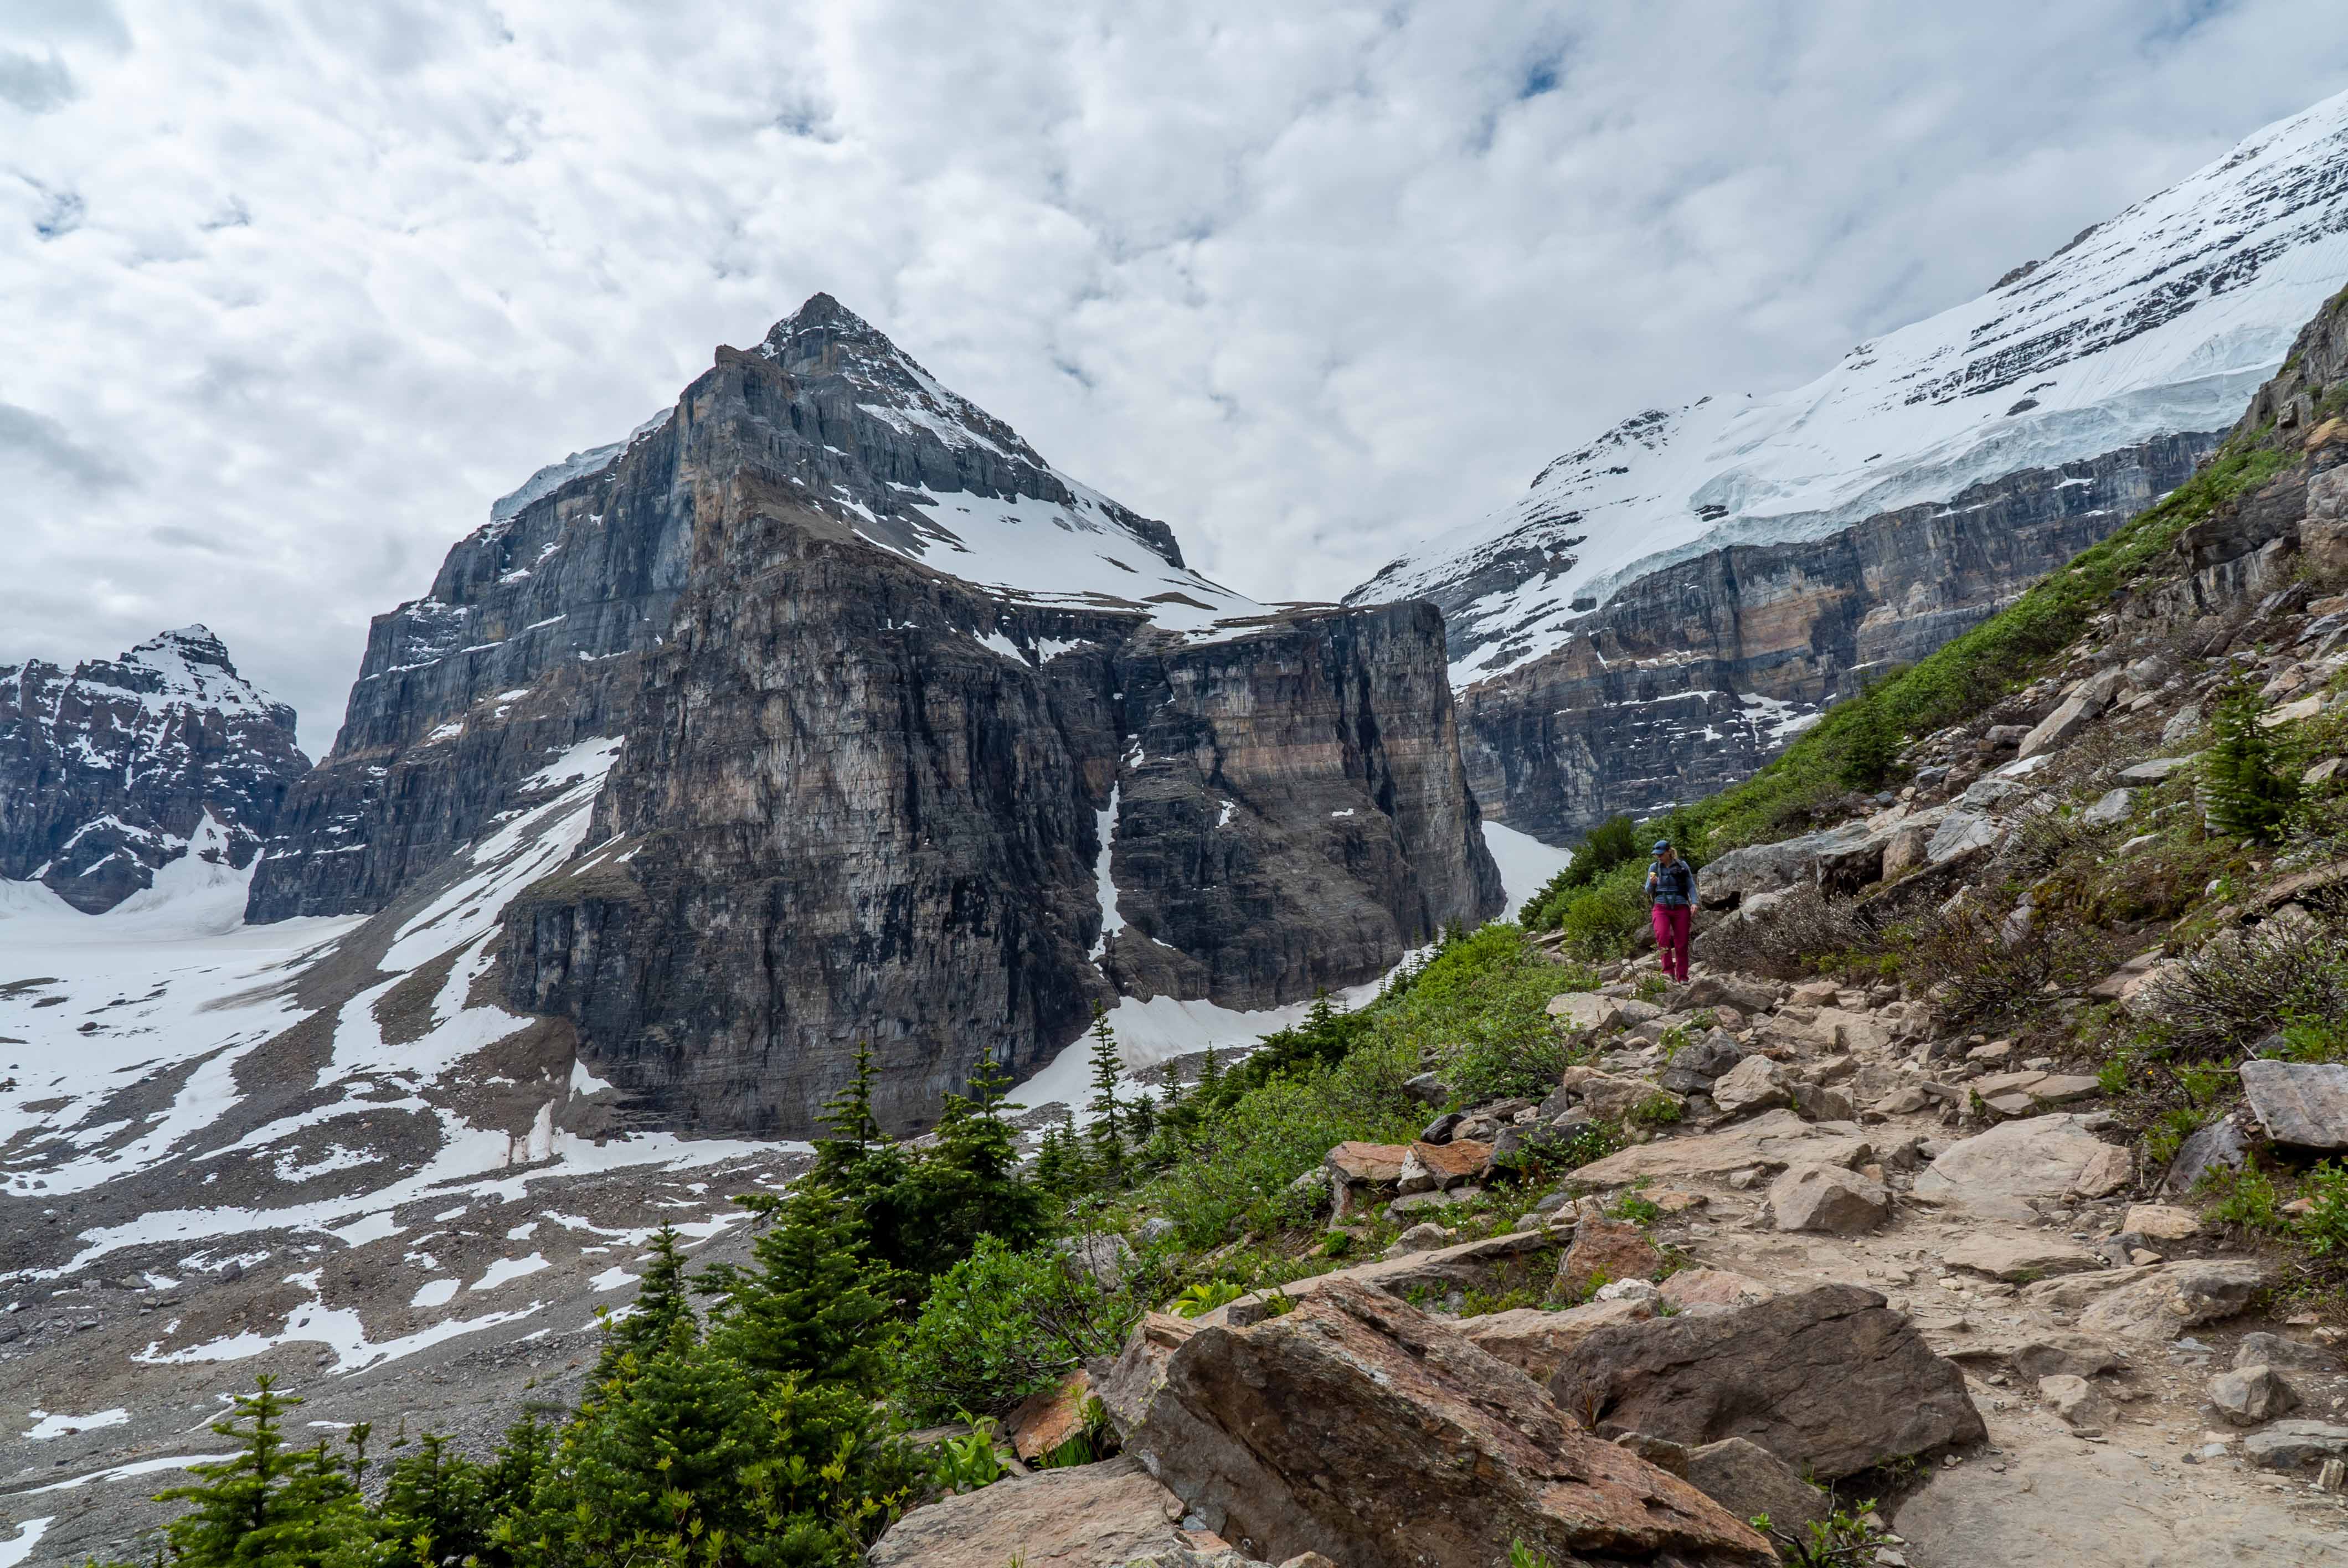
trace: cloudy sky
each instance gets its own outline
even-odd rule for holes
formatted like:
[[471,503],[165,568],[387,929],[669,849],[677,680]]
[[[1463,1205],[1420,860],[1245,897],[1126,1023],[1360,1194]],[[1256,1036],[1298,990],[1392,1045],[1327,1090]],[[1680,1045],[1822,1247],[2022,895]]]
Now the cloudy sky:
[[1596,4],[882,0],[0,0],[0,659],[108,655],[164,626],[209,622],[266,687],[299,706],[313,753],[329,743],[373,613],[424,591],[445,548],[540,464],[616,437],[668,403],[721,342],[747,343],[814,290],[830,290],[1067,470],[1176,528],[1195,564],[1259,598],[1334,597],[1416,538],[1470,520],[1525,484],[1544,459],[1645,405],[1807,381],[1854,342],[1954,303],[2275,120],[2348,86],[2348,14],[2295,0],[1989,0],[1932,7],[1850,0]]

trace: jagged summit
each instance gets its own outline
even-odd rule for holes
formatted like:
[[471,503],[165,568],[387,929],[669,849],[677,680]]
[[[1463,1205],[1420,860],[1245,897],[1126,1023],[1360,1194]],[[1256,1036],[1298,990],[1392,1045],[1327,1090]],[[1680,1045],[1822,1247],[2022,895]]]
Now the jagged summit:
[[2219,431],[2284,355],[2301,322],[2348,276],[2348,92],[2249,137],[2223,159],[2080,235],[2044,261],[2015,269],[1983,296],[1850,350],[1827,374],[1787,393],[1705,398],[1674,410],[1647,410],[1545,466],[1524,497],[1486,519],[1427,540],[1354,590],[1348,602],[1430,597],[1447,611],[1456,681],[1464,685],[1519,667],[1562,646],[1579,620],[1653,571],[1725,546],[1817,539],[1895,508],[1951,500],[1970,487],[2027,468],[2046,468],[2179,433]]
[[158,871],[198,850],[237,870],[248,866],[273,825],[284,794],[309,766],[295,744],[296,715],[239,674],[222,641],[201,624],[148,638],[116,659],[86,661],[70,671],[39,660],[0,668],[0,879],[39,881],[75,908],[98,914],[154,886]]

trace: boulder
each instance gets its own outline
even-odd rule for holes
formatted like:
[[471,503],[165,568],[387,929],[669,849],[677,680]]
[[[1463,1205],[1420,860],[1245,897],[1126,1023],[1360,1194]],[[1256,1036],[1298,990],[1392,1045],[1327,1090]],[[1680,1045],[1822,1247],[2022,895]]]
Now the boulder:
[[2103,1143],[2085,1128],[2082,1118],[2064,1112],[2009,1121],[1948,1147],[1917,1177],[1916,1193],[1928,1195],[1991,1195],[2014,1198],[2058,1197],[2080,1186],[2082,1177],[2109,1166],[2107,1150],[2125,1160],[2127,1152]]
[[2267,1272],[2262,1265],[2248,1259],[2193,1259],[2124,1273],[2139,1276],[2102,1295],[2081,1313],[2077,1327],[2085,1333],[2126,1338],[2171,1340],[2193,1326],[2234,1316],[2245,1308],[2250,1296],[2266,1283]]
[[2348,1455],[2348,1427],[2303,1418],[2278,1420],[2264,1430],[2254,1432],[2243,1440],[2244,1461],[2258,1468],[2288,1471],[2324,1459]]
[[2337,1375],[2343,1369],[2339,1357],[2322,1347],[2307,1344],[2268,1332],[2253,1332],[2245,1336],[2238,1348],[2235,1362],[2237,1368],[2260,1365]]
[[1015,1560],[1028,1568],[1121,1568],[1135,1558],[1187,1549],[1191,1543],[1178,1526],[1182,1504],[1134,1458],[1119,1457],[1099,1464],[1037,1471],[913,1510],[900,1520],[872,1546],[865,1560],[870,1568],[1000,1568]]
[[2065,1242],[2029,1235],[1976,1234],[1941,1255],[1945,1266],[1979,1273],[2007,1283],[2026,1283],[2049,1277],[2101,1269],[2106,1264],[2102,1256]]
[[2207,1390],[2209,1401],[2228,1422],[2239,1426],[2255,1426],[2285,1414],[2302,1403],[2296,1389],[2270,1366],[2251,1365],[2219,1373],[2210,1379]]
[[2113,1422],[2113,1409],[2108,1400],[2084,1377],[2063,1374],[2040,1378],[2038,1384],[2039,1394],[2058,1418],[2075,1430],[2098,1434]]
[[1849,1285],[1829,1285],[1784,1294],[1750,1307],[1703,1316],[1691,1314],[1596,1330],[1570,1351],[1550,1385],[1560,1407],[1592,1421],[1601,1433],[1637,1430],[1693,1446],[1737,1436],[1752,1440],[1790,1464],[1831,1480],[1903,1456],[1986,1435],[1957,1367],[1935,1355],[1903,1315],[1890,1310],[1879,1294]]
[[1571,1027],[1585,1031],[1593,1031],[1615,1021],[1621,1012],[1618,999],[1605,997],[1593,992],[1572,992],[1554,996],[1547,1005],[1547,1012]]
[[1086,1430],[1085,1408],[1094,1396],[1087,1372],[1079,1368],[1053,1388],[1040,1392],[1022,1402],[1004,1423],[1014,1452],[1023,1462],[1035,1464]]
[[1324,1165],[1334,1178],[1352,1185],[1388,1185],[1399,1180],[1410,1146],[1348,1141],[1334,1146],[1324,1157]]
[[1481,1179],[1491,1172],[1491,1143],[1461,1138],[1441,1144],[1416,1143],[1408,1147],[1397,1184],[1404,1194],[1452,1188]]
[[1411,1226],[1400,1233],[1386,1250],[1386,1256],[1395,1257],[1409,1254],[1437,1250],[1450,1244],[1457,1233],[1433,1222],[1424,1222]]
[[1775,993],[1766,987],[1728,976],[1702,975],[1692,979],[1670,999],[1675,1010],[1693,1011],[1726,1007],[1749,1016],[1771,1010],[1775,1005]]
[[2127,821],[2133,808],[2134,790],[2124,786],[2108,791],[2080,813],[2080,822],[2090,826],[2114,826]]
[[1748,1276],[1715,1268],[1700,1266],[1683,1269],[1667,1276],[1660,1285],[1660,1298],[1680,1312],[1695,1307],[1742,1307],[1767,1299],[1776,1293],[1772,1287]]
[[1685,1450],[1685,1479],[1741,1520],[1766,1514],[1772,1535],[1782,1541],[1807,1542],[1807,1526],[1825,1520],[1831,1512],[1831,1499],[1765,1449],[1742,1438],[1730,1438]]
[[2256,1059],[2243,1061],[2239,1070],[2250,1110],[2272,1142],[2318,1152],[2348,1150],[2348,1064],[2297,1062]]
[[1683,1095],[1708,1091],[1715,1081],[1736,1066],[1746,1054],[1744,1049],[1726,1030],[1715,1028],[1689,1042],[1673,1054],[1659,1080],[1663,1087]]
[[1822,1044],[1838,1051],[1878,1055],[1890,1050],[1891,1030],[1874,1015],[1834,1007],[1821,1007],[1811,1027],[1815,1038]]
[[1177,1348],[1198,1330],[1198,1323],[1167,1313],[1150,1312],[1135,1327],[1117,1357],[1088,1359],[1086,1368],[1095,1393],[1121,1438],[1128,1438],[1142,1419],[1161,1379],[1166,1363]]
[[1848,1122],[1857,1114],[1850,1094],[1841,1089],[1796,1079],[1788,1086],[1795,1108],[1806,1119],[1816,1122]]
[[2104,671],[2084,682],[2049,715],[2025,735],[2020,744],[2017,757],[2024,760],[2063,745],[2105,711],[2125,677],[2123,671],[2116,668]]
[[2045,1330],[2010,1339],[1983,1341],[1976,1336],[1965,1335],[1961,1344],[1943,1352],[1952,1359],[1962,1361],[1983,1360],[2009,1365],[2017,1375],[2028,1381],[2061,1375],[2087,1378],[2127,1367],[2126,1356],[2106,1341],[2065,1330]]
[[1577,1428],[1526,1375],[1385,1293],[1344,1281],[1302,1300],[1292,1311],[1246,1328],[1205,1327],[1177,1352],[1131,1450],[1216,1535],[1268,1562],[1316,1551],[1349,1568],[1488,1568],[1516,1542],[1551,1560],[1754,1568],[1770,1560],[1763,1538],[1688,1483]]
[[1576,1228],[1573,1243],[1560,1264],[1556,1284],[1558,1294],[1578,1300],[1605,1281],[1646,1278],[1663,1264],[1662,1255],[1642,1230],[1630,1223],[1601,1219],[1583,1219]]
[[1835,1164],[1849,1170],[1874,1158],[1873,1145],[1855,1129],[1805,1122],[1788,1110],[1775,1110],[1723,1132],[1661,1140],[1622,1150],[1573,1171],[1574,1182],[1590,1188],[1619,1187],[1644,1178],[1668,1181],[1697,1176],[1716,1176],[1745,1169],[1781,1170],[1795,1164]]
[[1845,1235],[1860,1235],[1882,1224],[1891,1214],[1890,1194],[1879,1182],[1833,1165],[1815,1164],[1787,1170],[1775,1180],[1766,1193],[1774,1224],[1780,1231],[1809,1231]]
[[2160,1191],[2178,1195],[2188,1195],[2199,1188],[2204,1177],[2214,1171],[2240,1171],[2249,1156],[2249,1140],[2237,1116],[2230,1114],[2208,1124],[2188,1135],[2178,1149],[2159,1184]]
[[2119,1227],[2119,1234],[2140,1236],[2148,1241],[2172,1242],[2185,1240],[2199,1233],[2200,1227],[2198,1216],[2188,1210],[2170,1205],[2147,1204],[2130,1205]]
[[1595,1328],[1652,1319],[1657,1315],[1653,1302],[1645,1298],[1593,1301],[1563,1311],[1516,1308],[1462,1320],[1457,1327],[1468,1340],[1545,1384],[1569,1350]]
[[1766,1057],[1756,1054],[1746,1057],[1713,1082],[1708,1091],[1715,1103],[1725,1113],[1735,1115],[1790,1104],[1791,1095],[1778,1065]]

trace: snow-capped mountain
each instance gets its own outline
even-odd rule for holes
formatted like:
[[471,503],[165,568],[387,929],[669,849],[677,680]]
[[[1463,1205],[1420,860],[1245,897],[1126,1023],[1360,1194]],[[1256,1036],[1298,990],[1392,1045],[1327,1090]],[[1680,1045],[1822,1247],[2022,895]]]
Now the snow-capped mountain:
[[[2016,268],[1982,296],[1854,348],[1822,376],[1780,394],[1711,395],[1675,410],[1645,410],[1545,466],[1521,499],[1483,520],[1427,540],[1347,596],[1354,603],[1426,597],[1445,609],[1455,687],[1501,681],[1544,687],[1540,702],[1568,695],[1531,669],[1585,642],[1585,657],[1725,663],[1698,732],[1733,718],[1749,694],[1812,712],[1865,657],[1851,638],[1863,619],[1927,618],[1885,641],[1901,657],[1937,644],[2181,477],[2167,442],[2196,436],[2206,448],[2279,363],[2313,308],[2348,281],[2348,93],[2250,136],[2222,159],[2078,236],[2048,260]],[[1755,657],[1735,624],[1757,607],[1689,589],[1733,554],[1765,577],[1802,547],[1818,547],[1897,516],[1915,531],[1961,532],[1969,508],[1998,512],[2001,526],[2039,537],[1977,547],[2009,558],[1957,598],[1937,591],[1933,559],[1836,584],[1818,548],[1805,559],[1806,592],[1830,587],[1851,628],[1795,682],[1734,669]],[[1569,831],[1591,812],[1659,804],[1721,780],[1700,765],[1653,778],[1617,801],[1586,777],[1529,787],[1478,773],[1485,801],[1540,827]],[[1606,641],[1641,587],[1675,571],[1687,637]],[[2045,494],[2025,501],[2009,481],[2044,475]],[[1815,640],[1816,618],[1786,630],[1786,647]],[[1550,765],[1520,759],[1495,764],[1529,780]],[[2120,471],[2080,467],[2130,452]]]
[[295,746],[295,713],[240,677],[221,641],[202,625],[161,633],[114,660],[88,661],[70,671],[38,660],[0,668],[0,879],[40,882],[75,908],[89,914],[110,909],[153,888],[159,870],[191,856],[241,879],[274,823],[283,796],[310,764]]
[[669,1126],[804,1132],[869,1040],[883,1067],[876,1102],[892,1124],[919,1125],[983,1054],[1026,1072],[1080,1032],[1093,1000],[1137,998],[1264,1010],[1372,979],[1445,926],[1496,908],[1501,884],[1459,766],[1438,617],[1424,607],[1259,606],[1187,569],[1171,530],[1066,477],[1004,423],[949,390],[866,321],[819,293],[746,351],[724,346],[666,415],[540,472],[449,552],[427,594],[376,620],[335,748],[294,794],[253,883],[253,920],[374,912],[500,830],[522,779],[585,745],[616,753],[582,856],[519,896],[506,917],[501,979],[514,1010],[570,1020],[584,1062]]

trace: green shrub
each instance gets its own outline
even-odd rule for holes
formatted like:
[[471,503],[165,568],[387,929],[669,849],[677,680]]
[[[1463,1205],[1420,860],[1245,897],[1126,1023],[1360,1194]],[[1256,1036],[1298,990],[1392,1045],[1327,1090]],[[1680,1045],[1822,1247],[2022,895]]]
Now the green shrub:
[[1240,1298],[1245,1292],[1238,1284],[1225,1280],[1217,1280],[1189,1285],[1170,1304],[1173,1314],[1187,1318],[1195,1318]]
[[2281,1211],[2281,1201],[2271,1177],[2253,1166],[2238,1171],[2213,1170],[2205,1181],[2203,1188],[2216,1198],[2207,1213],[2220,1222],[2268,1233],[2279,1233],[2287,1227]]
[[1130,1302],[1107,1296],[1087,1274],[1054,1251],[1014,1251],[995,1237],[982,1237],[972,1255],[940,1276],[906,1338],[901,1364],[909,1399],[918,1415],[944,1419],[963,1409],[1002,1414],[1030,1395],[1051,1387],[1087,1356],[1114,1354],[1140,1310]]
[[1640,859],[1639,835],[1631,817],[1617,815],[1590,831],[1566,865],[1523,906],[1519,920],[1527,926],[1545,928],[1554,925],[1554,919],[1544,919],[1542,912],[1565,894],[1588,886],[1624,864]]
[[2306,1194],[2313,1206],[2298,1220],[2297,1230],[2311,1253],[2321,1257],[2348,1258],[2348,1167],[2329,1159],[2317,1164],[2308,1174]]

